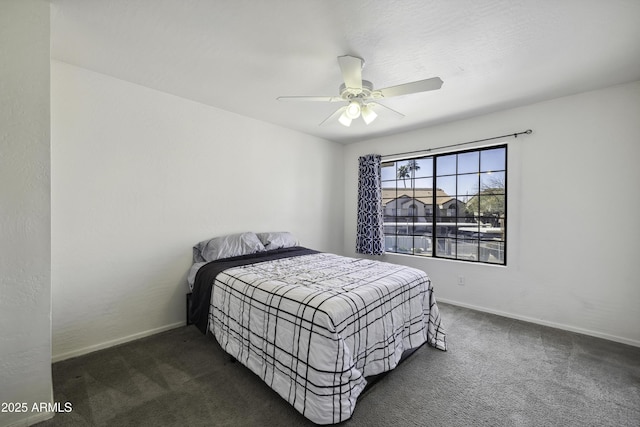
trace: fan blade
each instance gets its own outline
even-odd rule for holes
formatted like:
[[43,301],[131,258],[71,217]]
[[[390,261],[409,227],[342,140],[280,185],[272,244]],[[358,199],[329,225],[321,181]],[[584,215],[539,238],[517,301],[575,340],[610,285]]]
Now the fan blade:
[[401,118],[405,117],[405,115],[389,107],[379,103],[375,102],[371,102],[367,104],[376,107],[381,107],[392,112]]
[[360,58],[346,55],[338,57],[339,65],[341,69],[343,78],[346,88],[362,90],[362,74],[363,60]]
[[332,120],[338,117],[346,110],[347,106],[343,106],[337,110],[320,123],[319,126],[321,126],[327,122]]
[[329,96],[282,96],[277,98],[277,100],[282,101],[303,101],[324,102],[334,102],[345,101],[341,97]]
[[439,77],[432,78],[413,82],[390,87],[378,90],[384,97],[391,97],[434,90],[440,89],[443,83],[443,82]]

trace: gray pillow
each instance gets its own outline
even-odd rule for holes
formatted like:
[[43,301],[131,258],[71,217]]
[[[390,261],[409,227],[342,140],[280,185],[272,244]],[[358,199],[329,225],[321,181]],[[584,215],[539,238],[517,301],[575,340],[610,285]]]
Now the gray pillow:
[[298,242],[296,238],[289,232],[267,232],[263,233],[257,233],[257,236],[267,250],[271,250],[276,249],[297,246]]
[[200,242],[193,247],[193,262],[209,262],[219,259],[255,253],[267,250],[258,238],[254,232],[245,232],[221,236]]

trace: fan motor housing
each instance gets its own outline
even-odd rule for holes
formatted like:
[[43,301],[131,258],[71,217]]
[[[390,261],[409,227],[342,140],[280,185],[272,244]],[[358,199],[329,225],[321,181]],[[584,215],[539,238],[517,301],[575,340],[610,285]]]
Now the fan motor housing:
[[359,99],[377,98],[381,97],[375,95],[380,93],[373,90],[373,85],[370,81],[362,80],[362,88],[347,88],[344,83],[340,85],[339,91],[341,98],[348,101],[350,100]]

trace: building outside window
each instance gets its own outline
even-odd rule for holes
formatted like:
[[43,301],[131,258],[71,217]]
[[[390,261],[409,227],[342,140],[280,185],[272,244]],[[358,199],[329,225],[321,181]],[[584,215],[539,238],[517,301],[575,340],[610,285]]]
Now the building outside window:
[[386,252],[506,265],[507,221],[506,199],[507,189],[507,145],[390,161],[382,164],[382,193]]

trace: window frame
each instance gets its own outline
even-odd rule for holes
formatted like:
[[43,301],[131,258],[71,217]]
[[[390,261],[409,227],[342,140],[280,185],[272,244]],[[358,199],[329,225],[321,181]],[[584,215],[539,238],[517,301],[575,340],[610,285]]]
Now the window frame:
[[[383,165],[394,164],[394,174],[392,179],[383,177],[381,189],[383,202],[383,223],[385,230],[385,249],[386,253],[474,263],[488,265],[507,266],[508,224],[508,142],[493,145],[407,157],[383,161]],[[409,203],[425,203],[418,199],[416,190],[431,191],[431,204],[424,207],[424,215],[401,215],[398,209],[393,209],[387,216],[387,207],[398,207],[400,199],[407,194],[414,200]],[[409,177],[400,178],[398,174],[399,167],[424,160],[424,165],[431,165],[431,176],[425,176],[414,171]],[[483,159],[482,152],[504,149],[504,158],[499,158],[500,165],[504,165],[504,169],[496,168],[483,168]],[[461,198],[459,182],[460,177],[470,177],[477,174],[477,192],[471,196],[468,192],[463,201]],[[473,153],[477,153],[477,166],[474,170],[460,168],[460,155],[473,157]],[[443,178],[450,180],[454,178],[455,191],[451,196],[438,187],[438,181]],[[496,197],[499,208],[495,211],[481,211],[482,202],[487,197]],[[444,171],[439,175],[439,165],[445,157],[454,158],[454,170]],[[477,200],[478,210],[469,215],[468,202]],[[399,248],[400,243],[399,235],[405,237],[404,242],[411,242],[411,249]],[[493,173],[498,175],[493,181],[499,185],[493,188],[490,181],[483,181]],[[415,234],[422,223],[428,231],[421,235]],[[391,244],[387,244],[387,229],[393,229]],[[430,188],[416,186],[418,179],[423,183],[430,181]],[[445,246],[453,244],[456,250],[440,250]],[[451,198],[440,204],[438,199],[444,195]],[[477,227],[477,233],[460,229]],[[385,190],[392,190],[394,195],[385,197]],[[471,250],[465,253],[460,251],[461,245]],[[480,226],[488,223],[491,219],[491,227]],[[384,184],[395,183],[390,188]],[[423,216],[426,222],[418,221]],[[427,250],[419,245],[428,246]],[[456,214],[450,217],[452,210]],[[391,217],[396,221],[387,221]],[[420,238],[418,247],[416,238]],[[406,229],[406,234],[399,231]],[[469,227],[462,225],[469,223]],[[441,221],[451,219],[454,221]]]

